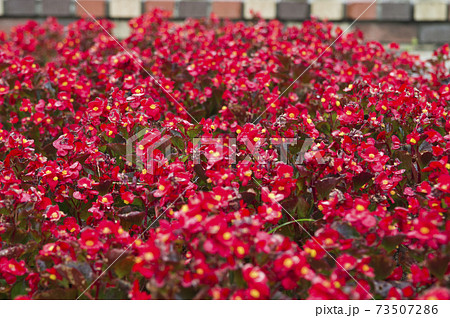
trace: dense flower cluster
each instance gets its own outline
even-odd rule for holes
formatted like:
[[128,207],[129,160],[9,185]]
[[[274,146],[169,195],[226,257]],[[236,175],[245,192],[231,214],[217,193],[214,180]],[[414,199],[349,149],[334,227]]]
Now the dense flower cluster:
[[[132,34],[118,45],[97,23],[81,20],[64,28],[52,18],[40,25],[32,21],[0,36],[0,298],[126,299],[371,299],[449,299],[450,167],[450,76],[444,64],[449,60],[449,46],[440,47],[428,62],[400,50],[395,43],[386,48],[375,42],[364,42],[360,31],[342,35],[342,30],[327,22],[307,21],[300,27],[286,27],[278,21],[256,21],[250,24],[225,22],[216,19],[190,20],[181,25],[170,21],[165,13],[158,10],[130,21]],[[152,170],[127,159],[126,141],[143,131],[135,155],[153,163]],[[275,141],[293,140],[283,161]],[[101,20],[102,26],[110,32],[112,23]],[[165,140],[164,144],[152,149],[155,140]],[[308,139],[314,141],[302,152]]]

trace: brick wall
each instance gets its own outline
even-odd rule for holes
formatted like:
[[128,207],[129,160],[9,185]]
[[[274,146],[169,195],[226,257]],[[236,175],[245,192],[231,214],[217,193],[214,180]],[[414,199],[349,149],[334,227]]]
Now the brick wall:
[[[116,34],[122,37],[128,33],[126,19],[137,16],[158,7],[170,11],[173,19],[197,18],[206,17],[213,13],[220,18],[226,18],[236,20],[247,20],[252,18],[251,12],[259,12],[264,19],[277,19],[291,23],[299,23],[313,16],[322,19],[326,19],[340,23],[345,27],[357,18],[358,21],[351,27],[360,29],[365,32],[367,39],[383,42],[395,41],[401,43],[427,43],[438,44],[450,42],[450,29],[449,0],[378,0],[371,6],[372,0],[157,0],[77,0],[81,5],[95,17],[104,17],[116,21],[117,25]],[[58,17],[62,23],[68,23],[79,17],[87,17],[86,12],[73,0],[0,0],[0,30],[6,31],[12,26],[30,18],[41,20],[50,15]]]

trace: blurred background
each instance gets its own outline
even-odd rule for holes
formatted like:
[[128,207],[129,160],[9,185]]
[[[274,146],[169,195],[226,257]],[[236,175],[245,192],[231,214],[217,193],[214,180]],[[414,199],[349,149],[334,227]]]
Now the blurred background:
[[[404,50],[429,52],[439,45],[450,42],[450,27],[449,0],[378,0],[374,3],[369,0],[215,0],[161,0],[157,1],[149,0],[77,0],[80,4],[96,18],[108,18],[115,22],[116,26],[114,30],[115,35],[120,38],[126,37],[129,31],[128,18],[136,17],[157,7],[169,11],[174,20],[182,20],[189,17],[197,18],[206,17],[213,13],[219,17],[234,20],[248,20],[252,18],[252,12],[257,12],[265,19],[277,19],[284,22],[288,25],[300,25],[302,21],[315,17],[322,19],[327,19],[334,22],[344,30],[357,20],[350,29],[359,29],[364,32],[366,41],[374,40],[383,43],[398,42]],[[30,19],[42,21],[49,16],[56,16],[61,23],[66,24],[79,18],[88,16],[75,0],[0,0],[0,30],[7,32],[15,25],[21,24]]]

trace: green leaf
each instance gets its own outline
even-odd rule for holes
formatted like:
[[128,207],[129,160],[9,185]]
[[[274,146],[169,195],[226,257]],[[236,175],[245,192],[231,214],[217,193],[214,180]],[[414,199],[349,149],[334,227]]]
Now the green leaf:
[[234,285],[238,287],[242,287],[246,286],[246,283],[243,277],[242,272],[241,270],[237,270],[235,271],[231,271],[230,274],[230,280],[232,283]]
[[185,129],[183,125],[179,123],[178,125],[177,123],[177,127],[183,135],[184,133],[185,135]]
[[208,178],[204,169],[201,164],[198,164],[194,165],[194,171],[195,171],[197,176],[203,181],[206,181]]
[[412,158],[411,154],[407,152],[402,150],[395,151],[394,158],[398,158],[401,161],[400,168],[403,168],[407,170],[407,171],[411,171],[412,167]]
[[337,118],[337,112],[332,112],[331,115],[332,120],[333,124],[333,126],[335,125]]
[[284,68],[284,69],[288,70],[291,63],[291,58],[285,55],[278,53],[276,53],[273,55],[277,58]]
[[331,127],[329,123],[327,122],[319,122],[319,123],[315,125],[316,129],[320,132],[325,133],[323,134],[329,135],[331,132]]
[[109,193],[112,183],[112,181],[110,180],[106,180],[104,181],[100,181],[98,186],[97,187],[98,192],[99,190],[99,194],[104,195],[108,193]]
[[71,267],[63,264],[61,264],[54,267],[58,270],[59,274],[60,273],[64,276],[71,285],[76,287],[81,290],[85,288],[86,286],[86,280],[82,273],[77,269],[75,267]]
[[121,155],[122,156],[126,155],[126,145],[124,144],[115,143],[111,143],[106,146],[110,149],[111,151],[117,155]]
[[27,294],[25,281],[24,277],[20,277],[16,282],[12,288],[11,291],[11,299],[15,299],[17,297],[21,295],[25,295]]
[[119,287],[112,287],[108,288],[103,292],[105,293],[100,292],[99,297],[99,299],[104,300],[119,300],[128,299],[128,291],[131,287],[130,285],[127,289],[126,286],[130,284],[129,283],[125,281],[117,279],[114,281],[117,282]]
[[185,142],[181,137],[173,136],[172,138],[171,136],[171,141],[174,146],[178,149],[180,150],[184,150],[185,148]]
[[128,213],[119,215],[119,218],[121,222],[121,225],[126,229],[128,229],[132,227],[132,225],[141,225],[144,218],[146,214],[145,211],[133,211]]
[[193,138],[194,138],[202,131],[203,127],[203,125],[198,124],[200,125],[196,125],[188,129],[187,132],[188,137]]
[[86,160],[88,160],[86,159],[90,157],[90,154],[84,154],[77,156],[75,159],[75,161],[77,161],[81,164],[85,163]]
[[339,182],[339,178],[333,177],[328,177],[317,181],[315,185],[318,193],[322,198],[326,198],[330,192],[334,189]]
[[185,162],[189,159],[189,156],[187,155],[183,156],[180,158],[180,161],[184,163]]
[[303,196],[299,196],[299,198],[296,207],[296,216],[300,218],[304,218],[311,215],[309,213],[310,211],[312,206],[311,205]]
[[280,225],[273,229],[268,232],[270,234],[276,231],[285,226],[293,223],[304,222],[313,222],[316,220],[312,219],[299,219],[295,220],[289,221],[285,223]]
[[114,271],[116,274],[120,279],[129,274],[135,262],[134,261],[134,257],[130,255],[117,261],[114,266]]
[[364,185],[372,179],[373,175],[373,174],[364,171],[364,172],[361,173],[357,175],[352,178],[353,183],[353,187],[355,191],[357,191]]
[[40,300],[76,300],[79,295],[79,291],[75,288],[66,289],[62,288],[56,288],[50,290],[39,293],[33,296],[33,299]]
[[371,258],[371,265],[374,269],[375,277],[378,279],[383,280],[387,278],[391,274],[394,269],[396,265],[393,259],[390,258],[384,255],[373,255]]
[[250,189],[252,191],[242,192],[240,194],[243,200],[246,204],[254,204],[255,202],[256,196],[256,192],[255,194],[254,190]]
[[336,230],[346,239],[354,238],[358,238],[360,235],[358,231],[350,225],[346,223],[338,223],[336,227]]
[[83,167],[85,171],[86,172],[90,175],[95,175],[96,173],[91,169],[86,166],[83,166]]
[[425,168],[433,158],[433,153],[426,151],[427,152],[419,153],[418,157],[420,165],[421,168]]
[[387,252],[391,252],[392,250],[396,249],[398,245],[402,243],[406,236],[407,235],[402,234],[398,234],[398,235],[387,236],[383,238],[382,245],[386,250]]
[[18,245],[9,247],[10,248],[5,248],[1,250],[0,251],[0,257],[14,258],[17,259],[22,256],[25,251],[25,249],[23,245],[19,244]]
[[449,255],[444,255],[446,256],[436,256],[432,259],[428,259],[427,264],[427,266],[431,273],[432,274],[436,277],[440,279],[443,279],[449,265],[450,259]]

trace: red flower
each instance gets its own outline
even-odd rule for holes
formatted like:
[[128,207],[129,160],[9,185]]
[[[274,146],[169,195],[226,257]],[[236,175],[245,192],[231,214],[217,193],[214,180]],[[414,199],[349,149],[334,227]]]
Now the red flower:
[[354,257],[347,254],[343,254],[337,258],[337,262],[346,270],[348,271],[354,269],[356,266],[356,261],[357,261]]
[[51,269],[46,269],[47,275],[48,278],[53,281],[58,280],[62,280],[63,278],[55,268],[49,268]]
[[418,218],[413,221],[414,226],[414,230],[408,233],[408,237],[416,238],[420,240],[424,240],[437,239],[445,240],[445,237],[441,236],[438,229],[436,225],[431,220],[424,218]]
[[392,137],[392,149],[399,149],[401,145],[400,139],[396,136],[394,134]]
[[104,109],[106,106],[106,101],[99,98],[96,99],[96,100],[89,103],[88,105],[89,111],[89,115],[93,117],[97,117],[101,115],[102,114]]
[[297,108],[291,106],[286,109],[286,117],[290,120],[296,120],[300,112],[299,112]]
[[113,196],[111,194],[107,194],[104,196],[99,195],[98,199],[98,203],[103,204],[101,205],[109,206],[113,204],[114,202]]
[[256,265],[256,267],[250,264],[246,264],[243,268],[243,275],[244,279],[249,285],[249,286],[261,284],[266,284],[268,281],[266,274],[258,267]]
[[133,284],[133,288],[131,290],[129,294],[130,299],[133,300],[150,300],[152,296],[147,293],[140,290],[139,283],[136,279]]
[[438,189],[446,193],[450,193],[450,175],[441,175],[438,179]]
[[98,252],[103,246],[103,245],[99,239],[98,235],[96,231],[92,229],[85,229],[81,234],[81,236],[79,240],[80,246],[84,249],[85,249],[91,254]]
[[418,133],[412,133],[408,135],[406,139],[407,143],[413,146],[417,144],[418,144],[419,140],[420,142],[420,137]]
[[369,277],[375,277],[374,270],[369,264],[370,262],[370,257],[365,257],[367,258],[362,259],[357,266],[358,271],[365,275]]
[[[386,298],[449,298],[445,286],[450,272],[438,268],[449,240],[450,172],[450,121],[449,117],[450,85],[445,64],[450,57],[448,44],[434,51],[432,64],[412,55],[387,48],[375,41],[364,43],[360,30],[338,38],[344,31],[328,22],[305,20],[301,27],[285,27],[281,22],[260,20],[252,25],[221,21],[214,15],[206,21],[192,20],[179,25],[169,20],[169,14],[158,9],[130,21],[130,36],[122,41],[132,55],[122,51],[106,32],[112,31],[112,22],[80,20],[63,27],[54,19],[14,27],[8,37],[0,31],[0,106],[0,246],[0,286],[6,298],[27,287],[22,299],[53,295],[58,288],[82,289],[94,278],[99,279],[82,298],[105,298],[112,293],[135,299],[163,298],[262,299],[276,298],[349,299]],[[378,273],[378,255],[396,266],[385,280]],[[297,82],[291,82],[314,59],[318,59]],[[325,52],[328,44],[336,40],[332,55]],[[143,162],[152,163],[152,169],[139,167]],[[287,151],[279,146],[289,140]],[[148,66],[149,77],[139,64]],[[285,211],[302,224],[300,228]]]
[[27,268],[25,266],[25,261],[23,261],[23,260],[19,262],[13,259],[8,260],[6,257],[2,257],[1,259],[0,257],[0,277],[4,278],[6,281],[6,283],[11,285],[15,283],[16,281],[17,276],[21,276],[27,273]]
[[417,285],[423,285],[427,284],[430,280],[430,275],[428,269],[425,267],[421,269],[418,265],[414,264],[411,267],[412,282]]
[[121,194],[121,197],[125,204],[131,204],[134,200],[135,196],[132,192],[126,191]]
[[383,153],[378,151],[378,149],[373,146],[369,146],[363,151],[365,152],[360,152],[361,157],[366,161],[369,162],[378,162],[383,157]]
[[402,299],[402,296],[400,292],[397,288],[393,287],[389,290],[387,297],[387,299],[392,300],[398,300]]
[[62,217],[66,215],[61,211],[60,211],[58,206],[56,204],[55,206],[51,206],[47,207],[46,216],[50,220],[55,222],[60,220],[61,218]]
[[83,177],[85,178],[80,178],[77,182],[77,184],[79,188],[90,189],[92,188],[92,182],[89,178]]
[[438,287],[434,288],[424,292],[418,299],[423,300],[450,300],[450,289],[443,287]]
[[66,156],[68,153],[68,151],[73,149],[74,148],[73,144],[74,138],[73,134],[67,133],[58,138],[57,140],[53,142],[53,146],[57,149],[57,155],[60,156]]
[[160,180],[160,182],[157,189],[154,193],[153,195],[156,197],[161,197],[170,191],[171,187],[171,185],[170,181],[163,179],[165,180]]
[[77,222],[77,220],[73,217],[66,217],[62,226],[61,225],[61,229],[62,229],[73,235],[77,235],[80,231],[80,227]]

